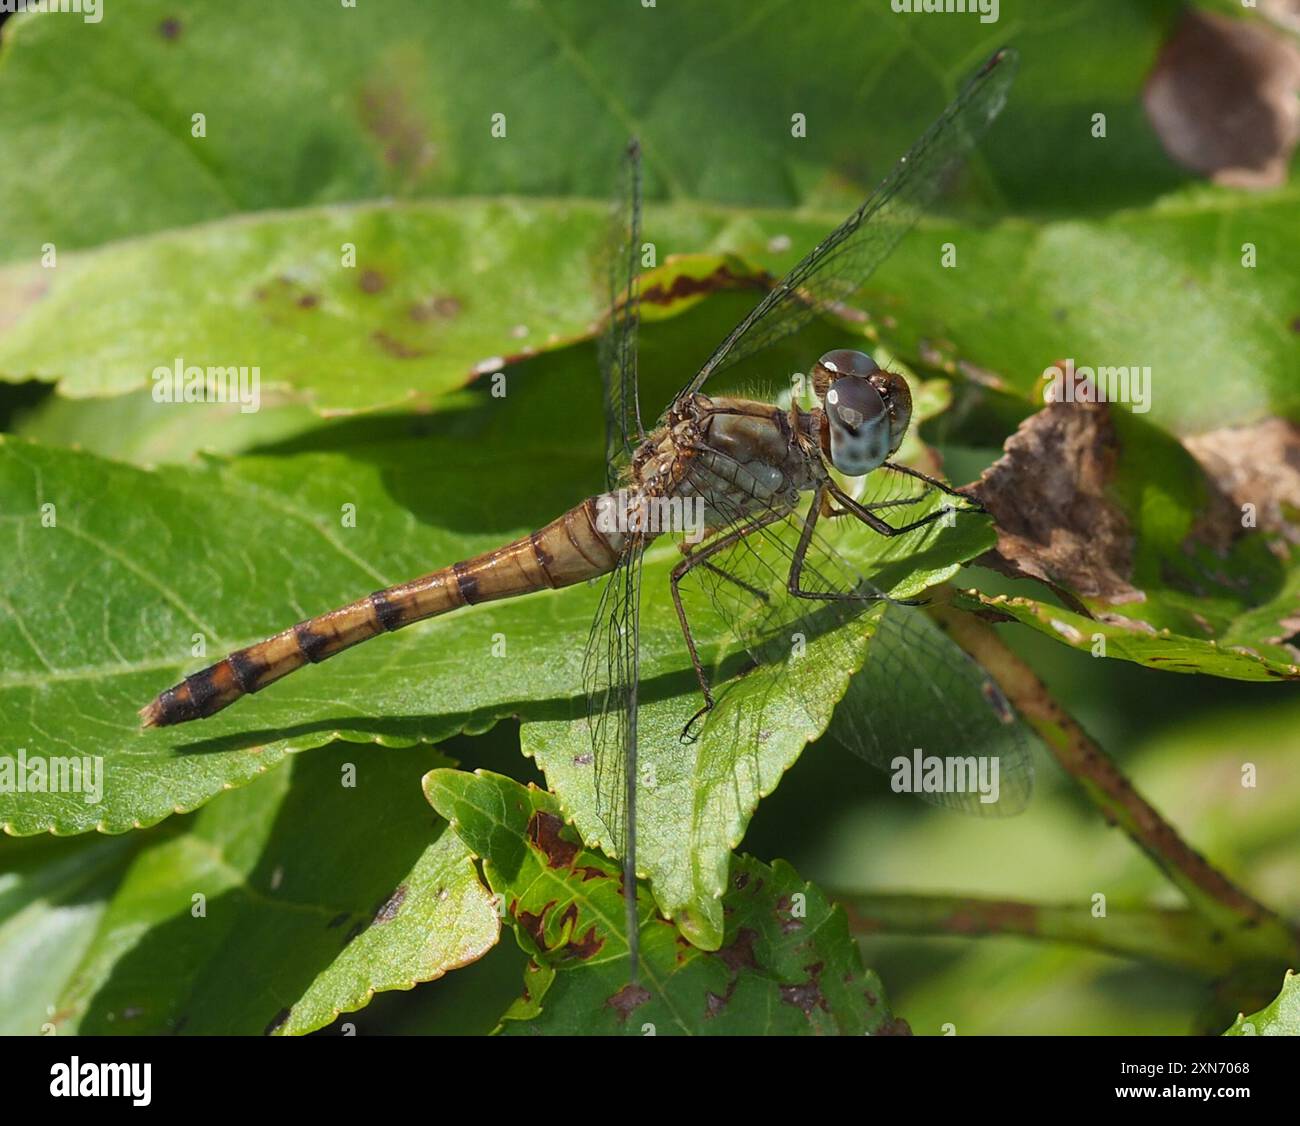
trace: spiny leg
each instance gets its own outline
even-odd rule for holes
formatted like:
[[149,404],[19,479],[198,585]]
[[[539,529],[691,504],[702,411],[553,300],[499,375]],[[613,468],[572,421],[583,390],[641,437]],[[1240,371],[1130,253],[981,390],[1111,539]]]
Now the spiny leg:
[[[862,506],[868,510],[874,512],[886,509],[913,505],[926,498],[927,494],[922,493],[912,497],[901,498],[893,500],[872,502]],[[854,514],[845,508],[839,508],[829,507],[824,515],[832,519]]]
[[820,497],[822,489],[829,490],[830,495],[845,509],[879,534],[891,537],[907,533],[928,525],[946,516],[952,509],[948,507],[941,508],[903,526],[895,527],[889,524],[852,498],[833,481],[828,479],[819,488],[818,493]]
[[768,593],[748,583],[706,559],[701,562],[700,566],[739,587],[766,604],[770,599]]
[[[861,508],[839,491],[832,481],[827,480],[817,487],[792,558],[787,584],[788,591],[795,597],[819,601],[887,601],[902,605],[914,605],[919,603],[906,600],[895,600],[882,593],[831,591],[812,591],[803,589],[800,583],[805,559],[828,491],[854,506]],[[895,535],[900,533],[863,509],[869,525],[874,527],[873,521],[888,529],[884,534]],[[858,515],[850,506],[845,511]]]
[[885,462],[883,467],[924,482],[950,496],[963,500],[970,507],[965,510],[980,513],[987,513],[986,508],[976,499],[953,488],[945,483],[918,470],[897,463]]

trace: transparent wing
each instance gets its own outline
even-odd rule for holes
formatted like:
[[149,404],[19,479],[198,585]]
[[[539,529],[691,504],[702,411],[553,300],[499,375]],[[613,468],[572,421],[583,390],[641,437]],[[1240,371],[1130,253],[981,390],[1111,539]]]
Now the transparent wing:
[[698,374],[683,389],[679,398],[698,391],[713,374],[802,327],[819,314],[849,302],[962,165],[1005,103],[1018,63],[1017,52],[1006,47],[993,55],[965,85],[962,91],[877,188],[850,217],[789,272],[715,350]]
[[624,857],[634,848],[635,809],[630,800],[636,765],[636,719],[637,715],[639,602],[643,540],[634,537],[627,543],[621,560],[607,579],[593,622],[584,658],[583,677],[595,775],[597,812],[609,833],[613,850]]
[[644,436],[639,407],[637,384],[637,341],[639,317],[639,295],[637,289],[637,265],[640,253],[641,168],[639,144],[633,139],[625,151],[611,214],[604,255],[609,313],[597,345],[604,392],[607,482],[612,488],[617,482],[623,467]]
[[[801,510],[752,532],[689,573],[731,635],[743,645],[755,666],[780,666],[785,698],[801,706],[813,730],[826,722],[829,671],[863,667],[851,677],[826,733],[867,762],[903,781],[902,787],[929,802],[982,817],[1019,813],[1032,793],[1033,769],[1025,731],[994,681],[919,610],[890,599],[836,550],[835,541],[847,547],[855,537],[876,535],[849,517],[821,519],[803,558],[799,589],[840,596],[825,600],[800,599],[788,593],[787,582],[806,514]],[[912,520],[938,502],[932,490],[911,478],[883,472],[874,475],[861,502],[897,525]],[[900,566],[918,542],[909,535],[886,541],[887,549],[879,555],[880,576]],[[754,524],[754,514],[727,509],[725,500],[720,514],[733,528]],[[923,767],[942,759],[941,777],[914,769],[918,749]]]

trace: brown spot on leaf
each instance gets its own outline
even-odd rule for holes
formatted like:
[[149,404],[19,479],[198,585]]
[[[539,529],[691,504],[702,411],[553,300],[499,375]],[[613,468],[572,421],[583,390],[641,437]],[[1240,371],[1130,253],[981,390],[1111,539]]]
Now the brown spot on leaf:
[[821,989],[820,977],[824,967],[823,963],[816,963],[804,968],[809,975],[806,982],[780,986],[779,992],[784,1003],[793,1005],[809,1016],[817,1007],[827,1011],[829,1007]]
[[1076,606],[1074,594],[1119,603],[1144,600],[1145,595],[1130,584],[1134,541],[1126,518],[1106,494],[1118,457],[1118,443],[1107,403],[1055,402],[1025,420],[1004,445],[1004,453],[969,490],[989,511],[997,525],[998,545],[980,560],[1012,577],[1032,577],[1050,585]]
[[1171,159],[1224,185],[1258,189],[1283,184],[1292,152],[1300,138],[1300,50],[1284,36],[1273,34],[1254,22],[1190,9],[1162,50],[1146,85],[1143,98],[1147,115]]
[[[595,927],[591,926],[582,937],[571,937],[560,952],[564,958],[580,958],[584,960],[600,952],[605,940],[595,936]],[[576,931],[577,915],[577,904],[569,904],[560,917],[560,926],[567,927],[571,935]]]
[[646,988],[637,984],[628,984],[606,1000],[605,1004],[614,1009],[618,1016],[620,1023],[625,1023],[629,1015],[638,1007],[651,999],[651,994]]
[[514,913],[517,921],[524,931],[528,933],[540,950],[548,949],[544,940],[544,918],[547,912],[556,905],[556,901],[550,901],[536,914],[516,909]]
[[383,163],[393,171],[398,179],[408,184],[419,179],[434,166],[437,156],[437,148],[430,138],[431,130],[418,114],[405,91],[393,83],[387,73],[383,78],[373,80],[362,87],[359,97],[358,113],[362,126],[378,143]]
[[296,300],[299,307],[306,309],[315,308],[319,303],[319,298],[316,294],[310,293],[305,293]]
[[912,1031],[907,1021],[900,1017],[883,1024],[874,1034],[880,1036],[912,1036]]
[[721,959],[731,973],[736,974],[743,968],[758,968],[754,950],[754,943],[758,933],[751,928],[741,928],[732,942],[718,950],[715,955]]
[[463,309],[462,300],[450,295],[432,297],[412,305],[409,310],[409,315],[412,320],[419,322],[425,322],[435,319],[450,319],[458,316]]
[[373,269],[364,269],[358,278],[358,287],[367,294],[373,294],[381,292],[386,287],[387,279],[380,271]]
[[566,943],[562,952],[565,957],[577,960],[586,960],[600,952],[604,945],[604,939],[597,937],[594,924],[579,938],[572,939]]
[[172,17],[161,21],[158,26],[158,34],[165,40],[173,42],[180,38],[183,28],[179,19]]
[[675,275],[667,287],[657,283],[643,289],[640,294],[640,302],[659,305],[668,305],[685,298],[713,293],[725,289],[770,289],[775,281],[774,277],[764,271],[754,272],[740,272],[724,262],[709,274],[702,277],[681,274]]
[[376,911],[373,922],[377,925],[381,925],[390,921],[397,915],[407,895],[407,885],[399,885],[390,896]]
[[563,838],[564,824],[559,816],[543,811],[536,811],[530,819],[528,826],[528,840],[545,855],[548,865],[553,868],[571,868],[580,849],[579,845]]
[[417,358],[428,354],[427,350],[411,345],[399,340],[383,330],[376,330],[370,335],[376,344],[387,353],[399,359],[406,359]]
[[817,1007],[826,1008],[825,998],[821,995],[819,986],[811,982],[794,985],[782,985],[779,990],[783,1002],[797,1007],[807,1015],[811,1015],[813,1009]]

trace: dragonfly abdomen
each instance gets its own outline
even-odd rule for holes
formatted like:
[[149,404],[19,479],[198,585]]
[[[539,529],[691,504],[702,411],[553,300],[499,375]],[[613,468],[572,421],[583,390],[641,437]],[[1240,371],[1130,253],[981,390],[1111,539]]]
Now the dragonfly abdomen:
[[611,571],[621,555],[622,535],[598,530],[597,513],[601,498],[591,497],[537,531],[494,550],[438,570],[420,578],[373,593],[350,604],[300,623],[263,641],[237,651],[165,691],[139,712],[144,727],[172,725],[211,716],[244,696],[256,692],[309,663],[317,663],[370,638],[465,606],[578,583]]

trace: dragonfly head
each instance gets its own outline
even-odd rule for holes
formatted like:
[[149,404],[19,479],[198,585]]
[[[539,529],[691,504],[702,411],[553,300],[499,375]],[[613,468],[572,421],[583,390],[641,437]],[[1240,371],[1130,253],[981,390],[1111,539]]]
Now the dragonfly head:
[[849,476],[863,476],[878,467],[899,448],[907,431],[911,414],[911,396],[906,381],[899,375],[881,369],[870,356],[855,350],[839,349],[823,354],[812,372],[814,391],[824,407],[821,440],[823,452],[837,470]]

